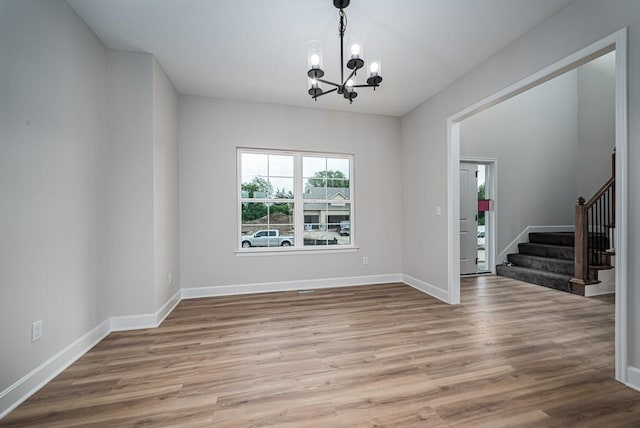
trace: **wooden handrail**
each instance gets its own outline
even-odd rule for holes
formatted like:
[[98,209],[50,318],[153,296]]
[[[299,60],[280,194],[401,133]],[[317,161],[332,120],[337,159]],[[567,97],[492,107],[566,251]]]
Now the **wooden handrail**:
[[[601,198],[604,193],[611,187],[614,186],[615,182],[615,178],[611,177],[595,194],[589,201],[585,203],[586,207],[589,208],[593,206],[597,200]],[[582,197],[581,198],[584,200]]]

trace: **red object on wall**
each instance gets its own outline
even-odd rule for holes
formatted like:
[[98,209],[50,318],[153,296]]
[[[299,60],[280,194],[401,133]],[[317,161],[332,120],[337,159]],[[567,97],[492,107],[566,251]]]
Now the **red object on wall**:
[[490,211],[490,200],[478,200],[478,212],[481,212]]

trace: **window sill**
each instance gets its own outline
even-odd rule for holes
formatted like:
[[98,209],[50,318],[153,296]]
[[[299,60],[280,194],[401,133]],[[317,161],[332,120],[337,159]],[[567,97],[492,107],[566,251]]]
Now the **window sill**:
[[244,257],[249,256],[261,256],[284,255],[318,254],[341,253],[349,253],[358,251],[360,247],[354,246],[346,246],[342,248],[321,249],[313,248],[258,248],[247,250],[236,250],[234,255]]

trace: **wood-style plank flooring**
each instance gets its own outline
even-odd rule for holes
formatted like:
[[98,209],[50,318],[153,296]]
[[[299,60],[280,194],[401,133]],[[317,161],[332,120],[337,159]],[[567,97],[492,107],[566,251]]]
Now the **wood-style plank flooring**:
[[57,427],[276,427],[561,427],[590,426],[597,427],[640,426],[640,394],[613,380],[614,340],[614,307],[609,301],[590,299],[508,279],[490,276],[462,279],[462,305],[450,306],[402,284],[318,290],[315,294],[281,293],[183,300],[158,329],[113,333],[0,422],[0,426]]

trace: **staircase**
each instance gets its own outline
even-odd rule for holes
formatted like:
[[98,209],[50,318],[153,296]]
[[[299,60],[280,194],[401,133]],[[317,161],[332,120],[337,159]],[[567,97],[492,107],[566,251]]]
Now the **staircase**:
[[508,264],[499,265],[496,267],[498,275],[507,277],[563,291],[570,292],[570,282],[574,273],[574,233],[529,233],[529,243],[519,243],[518,248],[519,252],[507,256]]
[[[541,233],[529,233],[529,242],[518,244],[518,252],[507,256],[508,264],[498,265],[496,269],[498,275],[507,277],[575,294],[585,295],[585,287],[570,282],[575,275],[575,237],[573,232],[559,232]],[[598,234],[590,233],[589,238],[592,249],[605,249],[608,245],[608,239]],[[611,264],[589,268],[590,285],[598,283],[598,269],[612,269]]]
[[609,292],[612,283],[610,274],[600,289],[594,292],[595,285],[600,283],[598,271],[613,269],[612,259],[615,255],[614,239],[616,199],[615,188],[615,170],[616,160],[615,149],[611,157],[612,175],[588,202],[583,197],[579,197],[575,209],[575,233],[529,233],[529,242],[518,244],[519,253],[507,255],[507,263],[496,267],[496,274],[585,296]]

